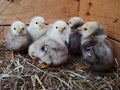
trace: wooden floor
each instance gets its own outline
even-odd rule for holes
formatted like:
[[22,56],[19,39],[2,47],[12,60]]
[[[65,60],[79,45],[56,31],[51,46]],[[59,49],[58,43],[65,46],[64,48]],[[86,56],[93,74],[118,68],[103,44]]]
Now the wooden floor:
[[78,16],[82,17],[85,21],[92,21],[94,20],[100,22],[105,28],[107,34],[113,44],[114,49],[115,57],[118,61],[120,63],[120,24],[120,0],[81,0],[42,0],[29,0],[29,3],[28,0],[11,0],[13,2],[10,2],[10,0],[1,0],[0,1],[0,39],[4,39],[4,37],[8,31],[11,23],[16,20],[21,20],[27,24],[29,24],[30,21],[32,17],[37,16],[42,16],[46,19],[46,23],[52,23],[56,20],[61,19],[67,21],[68,21],[69,18],[74,16]]

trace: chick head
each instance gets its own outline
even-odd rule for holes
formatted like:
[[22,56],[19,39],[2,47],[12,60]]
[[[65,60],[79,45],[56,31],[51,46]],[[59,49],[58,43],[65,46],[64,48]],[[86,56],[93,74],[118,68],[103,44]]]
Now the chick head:
[[72,17],[71,19],[70,17],[68,24],[70,28],[82,26],[84,22],[82,18],[78,17]]
[[36,43],[35,45],[34,43],[30,45],[28,51],[30,57],[34,60],[37,58],[37,48]]
[[44,24],[45,26],[45,19],[43,17],[37,16],[35,17],[31,20],[30,25],[31,26],[38,28],[41,28],[39,29],[43,28]]
[[99,33],[103,33],[103,28],[98,22],[94,21],[88,21],[90,22],[86,22],[82,27],[81,25],[80,30],[83,30],[81,32],[84,38],[89,36],[95,32],[99,30],[98,34]]
[[68,29],[68,25],[63,21],[61,20],[59,20],[55,22],[53,26],[54,31],[60,33],[58,34],[62,34],[66,33],[67,29]]
[[27,34],[27,28],[25,24],[23,22],[19,21],[14,21],[16,22],[13,22],[10,29],[12,34],[15,35],[23,35]]
[[[41,42],[39,45],[39,50],[38,48],[39,51],[39,55],[41,52],[41,55],[44,55],[48,50],[48,45],[46,43],[47,40],[46,38],[44,39],[43,37],[43,40],[46,40],[46,41]],[[41,39],[41,41],[42,41],[42,40]]]

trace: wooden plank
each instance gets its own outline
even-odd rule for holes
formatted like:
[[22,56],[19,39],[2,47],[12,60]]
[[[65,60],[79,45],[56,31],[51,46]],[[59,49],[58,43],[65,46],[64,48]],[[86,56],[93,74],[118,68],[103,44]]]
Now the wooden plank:
[[110,39],[110,40],[112,43],[114,53],[115,57],[119,64],[120,66],[120,42],[118,42],[114,40]]
[[7,33],[8,33],[10,26],[0,26],[0,40],[4,40]]
[[[59,19],[68,20],[68,18],[72,17],[73,16],[78,16],[78,10],[79,4],[79,0],[58,0],[60,1],[56,0],[14,0],[9,4],[8,0],[0,0],[0,25],[6,24],[10,24],[14,21],[19,19],[25,22],[25,23],[29,23],[32,17],[36,16],[40,16],[39,15],[44,17],[45,18],[47,23],[49,23]],[[3,9],[4,8],[6,9]]]
[[79,16],[83,18],[86,21],[92,20],[99,21],[101,23],[102,23],[106,30],[108,35],[113,38],[119,41],[120,41],[120,30],[119,32],[120,28],[120,11],[119,13],[120,7],[120,0],[80,0],[80,7]]

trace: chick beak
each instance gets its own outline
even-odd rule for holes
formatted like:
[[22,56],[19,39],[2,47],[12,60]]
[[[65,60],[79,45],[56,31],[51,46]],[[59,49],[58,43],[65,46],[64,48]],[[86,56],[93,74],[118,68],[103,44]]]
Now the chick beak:
[[20,32],[23,30],[19,29],[17,31],[18,33],[22,33]]
[[63,28],[59,28],[59,32],[63,33],[62,32],[65,30]]
[[41,23],[40,22],[39,27],[43,27],[43,25],[45,24]]
[[76,28],[81,31],[82,31],[82,28],[80,27]]

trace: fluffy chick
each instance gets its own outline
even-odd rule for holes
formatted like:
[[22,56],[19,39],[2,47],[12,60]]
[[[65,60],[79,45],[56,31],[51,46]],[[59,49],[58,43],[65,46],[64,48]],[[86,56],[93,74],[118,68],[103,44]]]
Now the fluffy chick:
[[10,30],[7,35],[6,38],[7,48],[14,51],[18,51],[21,52],[26,50],[31,43],[32,40],[31,37],[28,32],[27,29],[26,25],[22,22],[20,21],[16,21],[14,22],[13,22],[10,28]]
[[84,24],[84,22],[82,18],[78,17],[71,17],[69,20],[68,24],[71,29],[76,29]]
[[62,43],[62,45],[57,43],[57,42],[52,39],[48,38],[50,37],[44,36],[43,37],[34,42],[29,48],[29,55],[32,56],[38,57],[41,63],[44,63],[48,65],[59,65],[66,62],[68,58],[68,50],[65,44],[63,45]]
[[53,39],[54,40],[58,42],[61,42],[61,44],[64,43],[68,44],[69,42],[69,37],[71,33],[71,29],[70,28],[64,21],[60,20],[57,21],[53,24],[52,29],[48,31],[46,35]]
[[69,52],[72,54],[76,54],[74,55],[78,54],[77,55],[79,54],[80,56],[81,52],[81,35],[82,37],[81,33],[77,28],[83,25],[84,24],[84,20],[83,22],[82,18],[78,17],[73,17],[69,19],[69,23],[68,24],[71,29],[72,33],[70,34],[68,48],[69,48]]
[[[38,45],[39,41],[38,43],[37,40],[36,41],[32,43],[29,47],[28,52],[29,56],[33,59],[34,62],[36,60],[38,55],[37,55],[36,51],[38,47],[39,43]],[[39,40],[39,39],[38,38],[38,40]]]
[[[38,39],[43,35],[47,32],[46,31],[49,27],[49,25],[45,25],[45,19],[43,17],[37,16],[35,17],[31,20],[29,27],[28,25],[28,31],[31,36],[32,37],[34,41]],[[47,26],[47,27],[46,28],[46,26]],[[51,27],[51,26],[50,25],[50,27]]]
[[71,35],[70,33],[68,48],[70,53],[73,54],[77,55],[81,55],[81,39],[82,35],[80,31],[76,29],[77,30],[72,31]]
[[87,65],[93,70],[96,71],[105,71],[109,69],[113,66],[114,66],[115,63],[113,53],[112,47],[110,41],[106,39],[107,36],[105,35],[103,27],[98,22],[92,21],[94,22],[89,22],[85,23],[81,28],[83,37],[82,35],[82,48],[83,60],[86,64]]

